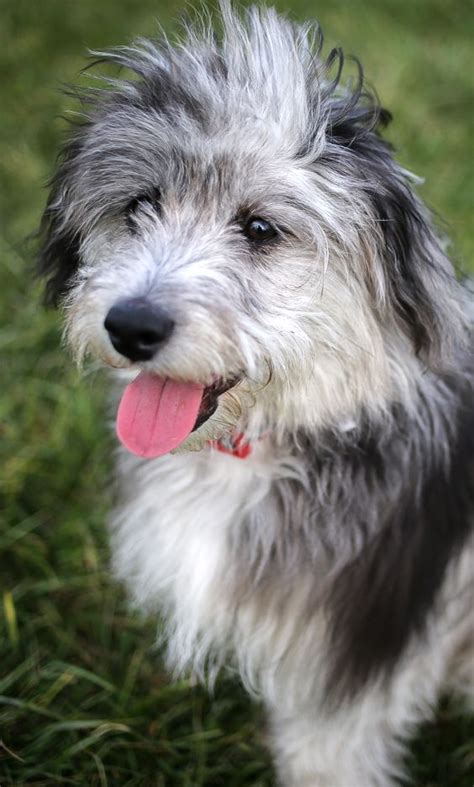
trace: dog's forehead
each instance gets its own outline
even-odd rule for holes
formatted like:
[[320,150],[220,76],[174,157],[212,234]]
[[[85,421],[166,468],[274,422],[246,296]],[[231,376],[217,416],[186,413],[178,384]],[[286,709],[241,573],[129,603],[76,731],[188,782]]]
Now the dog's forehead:
[[188,117],[166,117],[154,111],[146,111],[112,105],[91,125],[78,160],[74,189],[82,192],[85,199],[89,193],[106,194],[110,205],[119,208],[133,197],[157,187],[167,194],[183,199],[188,195],[199,194],[200,198],[223,199],[258,198],[260,191],[267,194],[274,188],[281,191],[287,180],[290,185],[299,171],[292,151],[286,145],[278,131],[278,123],[272,125],[258,117],[243,116],[235,124],[230,118],[227,125],[213,126],[210,122],[204,129],[193,126]]

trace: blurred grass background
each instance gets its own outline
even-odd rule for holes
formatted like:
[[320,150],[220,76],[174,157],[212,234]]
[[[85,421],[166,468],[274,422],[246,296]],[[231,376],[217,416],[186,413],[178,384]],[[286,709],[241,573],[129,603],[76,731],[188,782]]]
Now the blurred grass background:
[[[42,309],[38,289],[30,277],[31,247],[23,239],[36,227],[45,198],[45,187],[65,124],[60,118],[68,103],[57,89],[61,83],[77,81],[86,48],[104,48],[127,42],[136,34],[154,34],[157,18],[169,31],[184,6],[179,0],[0,0],[0,362],[2,386],[0,394],[0,785],[162,785],[265,787],[275,783],[264,747],[265,729],[259,709],[251,705],[237,684],[224,678],[213,697],[186,682],[170,685],[154,646],[155,624],[129,612],[121,590],[108,579],[104,519],[110,503],[109,481],[113,441],[105,423],[104,395],[100,377],[80,379],[60,345],[59,317]],[[297,19],[318,17],[330,44],[340,44],[363,61],[367,76],[396,118],[389,133],[405,165],[427,179],[421,191],[428,203],[446,220],[456,260],[468,268],[474,244],[468,232],[474,185],[470,144],[472,113],[472,6],[459,0],[291,0],[291,9],[281,1],[277,5]],[[455,703],[445,702],[433,723],[426,725],[411,748],[410,767],[416,787],[472,787],[474,780],[474,723]]]

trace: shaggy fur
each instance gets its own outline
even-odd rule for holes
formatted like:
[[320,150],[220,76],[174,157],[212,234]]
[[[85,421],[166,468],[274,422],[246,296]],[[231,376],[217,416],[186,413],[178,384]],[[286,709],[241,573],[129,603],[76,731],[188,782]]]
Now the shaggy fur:
[[[390,118],[364,86],[361,71],[341,82],[343,55],[338,49],[323,58],[321,32],[313,25],[295,26],[271,10],[250,9],[243,20],[223,3],[220,38],[206,22],[188,28],[179,44],[146,41],[99,56],[135,74],[81,94],[82,118],[64,149],[45,214],[40,264],[51,300],[65,305],[68,339],[78,359],[90,353],[128,380],[143,368],[165,378],[207,384],[216,379],[240,381],[220,397],[217,411],[185,441],[176,454],[146,461],[122,453],[119,464],[121,502],[112,519],[114,569],[139,605],[165,614],[170,667],[212,677],[225,662],[236,666],[245,684],[266,702],[279,778],[288,787],[388,787],[401,775],[402,738],[431,713],[441,690],[470,687],[472,618],[474,458],[473,366],[468,290],[457,281],[427,211],[413,191],[414,178],[397,164],[379,132]],[[142,297],[167,309],[177,327],[152,360],[134,365],[113,348],[103,324],[109,309],[123,298]],[[237,429],[253,446],[245,461],[215,450],[208,440],[222,439]],[[267,243],[252,243],[242,229],[249,216],[264,217],[277,231]]]

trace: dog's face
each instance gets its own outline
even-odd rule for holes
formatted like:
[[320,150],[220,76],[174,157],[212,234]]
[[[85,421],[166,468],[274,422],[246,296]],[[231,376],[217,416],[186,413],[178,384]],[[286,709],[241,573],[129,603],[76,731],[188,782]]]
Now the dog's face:
[[[248,32],[234,16],[228,18],[223,46],[197,40],[191,33],[185,48],[126,50],[111,57],[140,76],[92,99],[87,121],[67,146],[46,213],[42,266],[50,278],[51,295],[65,297],[68,338],[79,359],[88,352],[111,367],[119,367],[176,384],[182,406],[188,386],[200,386],[201,400],[188,411],[195,430],[181,443],[189,448],[231,430],[237,422],[252,435],[268,428],[293,429],[352,416],[357,406],[382,407],[392,388],[387,338],[407,346],[413,338],[424,341],[433,330],[423,280],[409,256],[420,243],[413,222],[419,208],[373,127],[382,113],[362,92],[339,94],[326,75],[329,66],[313,59],[309,39],[272,13],[254,14]],[[414,235],[409,251],[403,233]]]

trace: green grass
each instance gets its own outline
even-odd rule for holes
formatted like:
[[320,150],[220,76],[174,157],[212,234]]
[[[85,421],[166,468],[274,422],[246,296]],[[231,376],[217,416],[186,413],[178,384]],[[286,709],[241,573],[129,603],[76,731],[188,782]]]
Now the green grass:
[[[236,683],[223,679],[212,697],[186,682],[170,685],[154,645],[156,623],[142,619],[127,608],[121,589],[110,582],[104,521],[110,502],[109,483],[112,440],[106,425],[104,394],[100,377],[79,378],[66,354],[60,348],[59,317],[41,309],[38,288],[28,275],[32,251],[23,238],[36,227],[45,196],[44,187],[65,124],[58,117],[67,105],[56,89],[60,83],[76,81],[85,47],[100,48],[125,42],[134,34],[153,33],[156,17],[168,28],[180,7],[149,0],[0,0],[0,80],[2,95],[0,118],[0,359],[1,367],[0,426],[1,499],[0,504],[0,785],[212,785],[265,787],[274,782],[264,746],[265,728],[259,709],[252,706]],[[294,17],[319,16],[329,40],[360,56],[383,101],[394,111],[395,122],[390,133],[403,163],[428,179],[421,193],[447,221],[456,258],[468,262],[474,243],[467,234],[474,179],[469,169],[470,32],[463,2],[395,0],[323,0],[317,4],[292,2]],[[444,704],[435,723],[426,726],[413,745],[411,767],[417,787],[472,787],[474,780],[474,723],[453,704]]]

